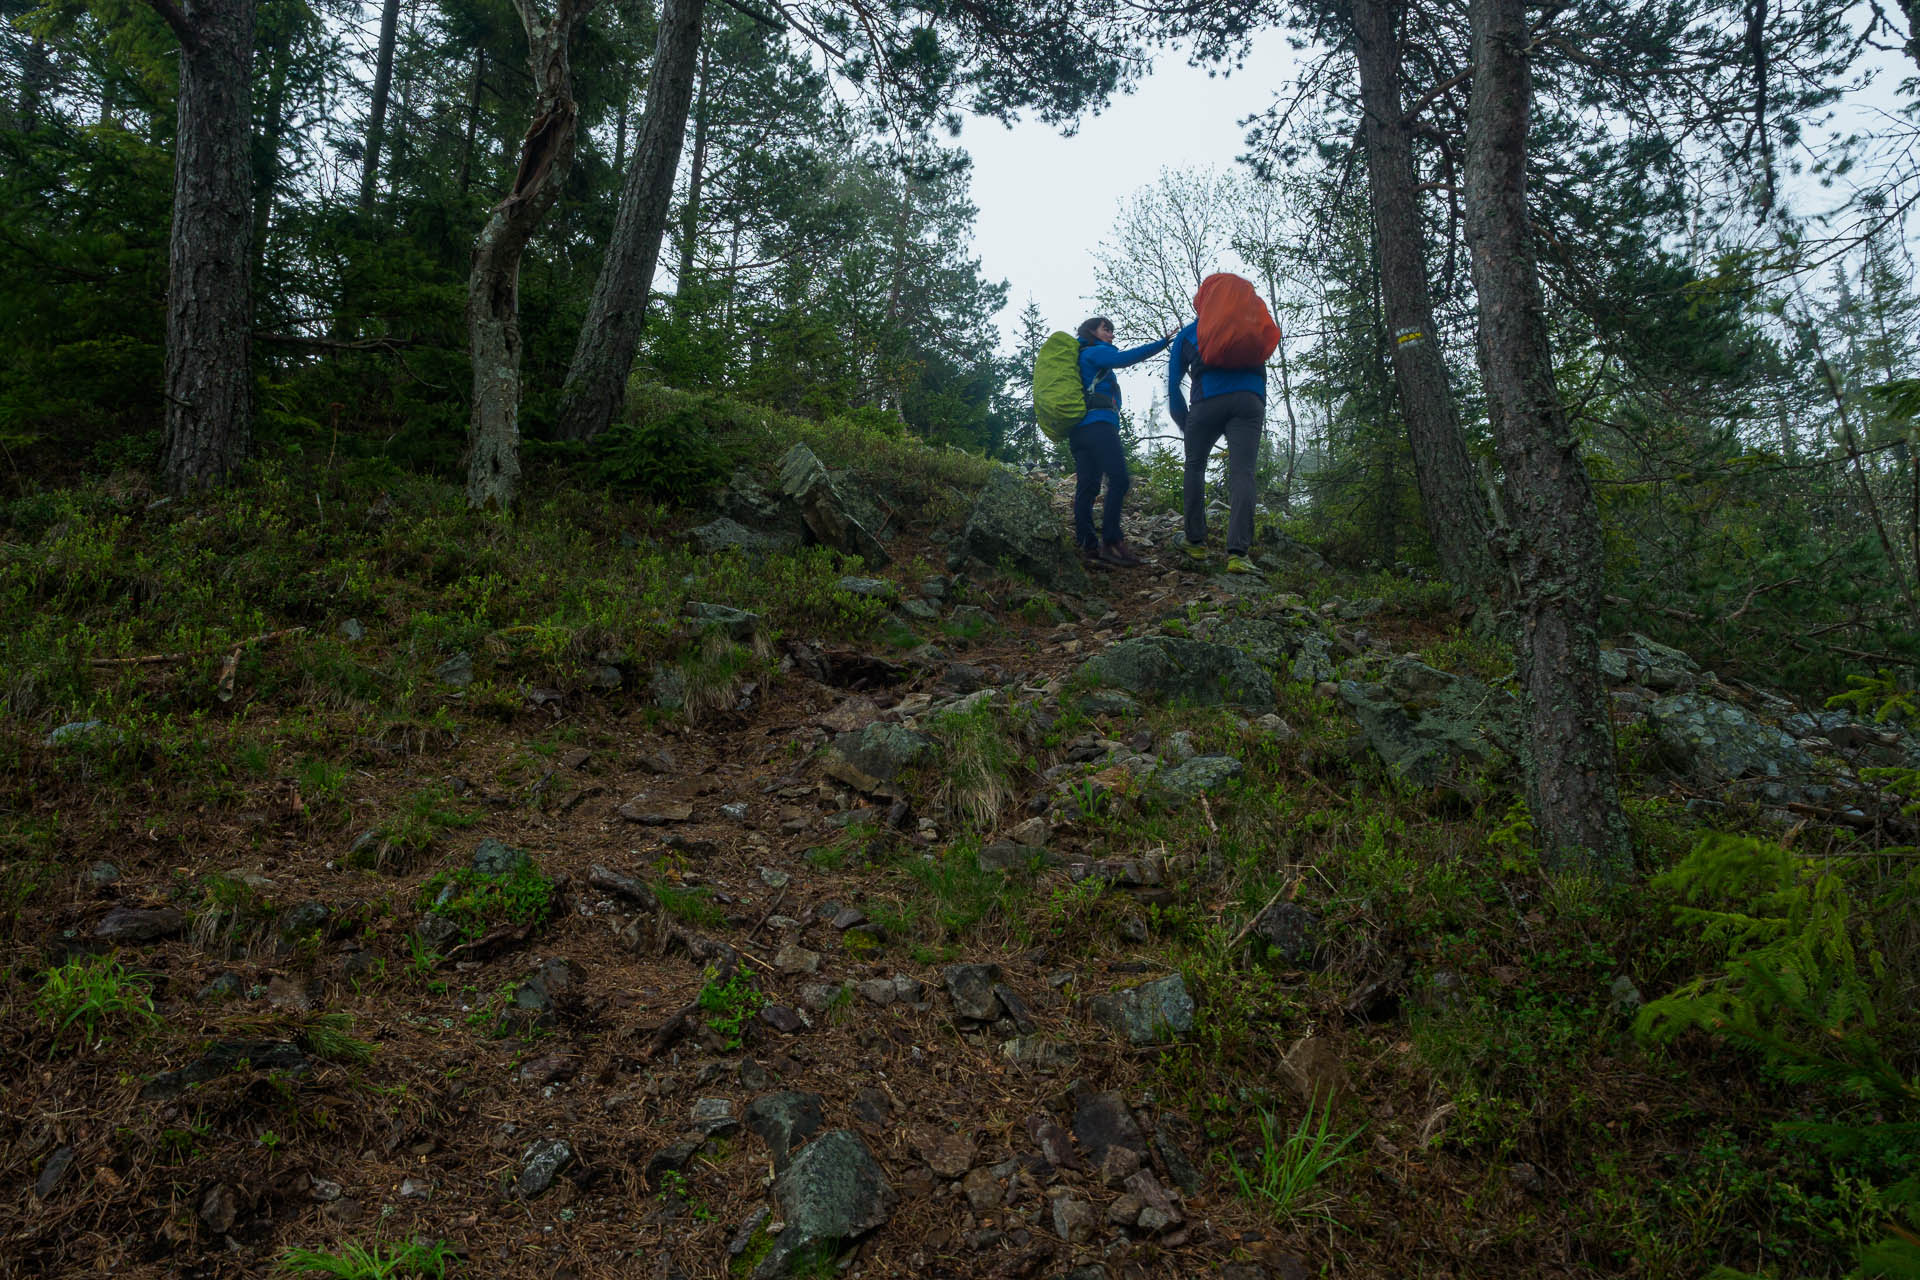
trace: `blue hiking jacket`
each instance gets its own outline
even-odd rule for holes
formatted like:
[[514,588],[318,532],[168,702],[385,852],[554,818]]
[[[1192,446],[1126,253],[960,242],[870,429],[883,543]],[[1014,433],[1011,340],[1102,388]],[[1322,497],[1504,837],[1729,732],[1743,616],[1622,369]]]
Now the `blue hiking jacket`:
[[1264,366],[1246,369],[1217,369],[1203,366],[1197,351],[1197,318],[1180,330],[1173,340],[1168,369],[1168,404],[1170,413],[1177,425],[1184,427],[1188,406],[1182,387],[1183,380],[1190,371],[1193,377],[1193,399],[1196,403],[1200,400],[1234,392],[1251,391],[1265,401],[1266,379]]
[[[1079,355],[1078,368],[1083,389],[1087,392],[1090,406],[1078,425],[1105,423],[1117,426],[1121,395],[1118,383],[1112,371],[1140,363],[1167,348],[1168,339],[1163,338],[1123,352],[1110,343],[1082,343]],[[1091,407],[1102,395],[1109,398],[1103,407]]]

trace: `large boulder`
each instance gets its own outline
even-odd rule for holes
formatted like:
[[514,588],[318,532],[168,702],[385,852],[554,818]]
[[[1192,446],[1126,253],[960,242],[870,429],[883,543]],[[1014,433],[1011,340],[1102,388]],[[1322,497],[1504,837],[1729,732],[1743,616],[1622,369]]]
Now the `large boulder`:
[[1472,678],[1442,671],[1409,658],[1392,662],[1379,685],[1344,681],[1339,686],[1340,697],[1354,713],[1369,744],[1392,769],[1421,786],[1460,781],[1463,774],[1498,766],[1517,754],[1520,730],[1518,701],[1513,695]]
[[844,1129],[829,1132],[795,1152],[775,1180],[773,1193],[785,1225],[751,1273],[758,1280],[787,1275],[796,1264],[823,1262],[849,1242],[886,1222],[899,1197],[857,1133]]
[[1169,636],[1148,636],[1113,644],[1081,666],[1080,675],[1096,686],[1116,687],[1140,695],[1204,705],[1228,704],[1270,710],[1275,699],[1271,678],[1255,660],[1235,647]]
[[1812,798],[1805,785],[1814,765],[1813,757],[1787,732],[1759,721],[1734,704],[1697,693],[1681,693],[1661,699],[1648,708],[1647,717],[1667,763],[1704,785],[1717,785],[1743,779],[1761,779],[1761,796],[1774,802]]
[[1612,684],[1637,684],[1649,689],[1664,691],[1690,689],[1702,681],[1698,664],[1684,652],[1659,643],[1635,632],[1623,643],[1601,650],[1598,662],[1602,676]]
[[1005,563],[1033,578],[1041,586],[1055,590],[1085,592],[1091,586],[1077,556],[1065,536],[1061,521],[1040,491],[1006,470],[996,470],[981,490],[955,547],[956,553],[994,569]]
[[862,558],[871,568],[885,565],[889,558],[878,538],[861,522],[826,467],[805,443],[795,443],[779,463],[781,491],[797,504],[808,532],[816,542]]

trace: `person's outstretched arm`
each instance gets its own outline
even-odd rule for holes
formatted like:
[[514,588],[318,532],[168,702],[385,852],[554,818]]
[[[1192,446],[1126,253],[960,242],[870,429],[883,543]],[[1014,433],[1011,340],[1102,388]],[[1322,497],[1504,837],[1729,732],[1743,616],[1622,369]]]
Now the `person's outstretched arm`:
[[1165,349],[1169,344],[1173,335],[1169,334],[1155,341],[1124,351],[1109,344],[1100,344],[1086,349],[1084,356],[1088,363],[1098,368],[1109,369],[1125,368],[1140,363]]
[[1197,321],[1178,331],[1174,338],[1168,361],[1168,390],[1167,397],[1169,412],[1178,427],[1184,431],[1188,408],[1183,387],[1187,370],[1186,343],[1190,331],[1197,331]]

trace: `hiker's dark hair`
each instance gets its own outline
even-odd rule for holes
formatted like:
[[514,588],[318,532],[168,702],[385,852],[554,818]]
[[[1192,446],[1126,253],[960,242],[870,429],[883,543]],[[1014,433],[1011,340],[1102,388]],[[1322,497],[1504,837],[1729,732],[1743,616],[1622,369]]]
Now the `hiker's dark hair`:
[[1082,342],[1098,341],[1097,332],[1102,326],[1110,326],[1111,322],[1106,316],[1095,316],[1084,321],[1079,327],[1077,333],[1078,339]]

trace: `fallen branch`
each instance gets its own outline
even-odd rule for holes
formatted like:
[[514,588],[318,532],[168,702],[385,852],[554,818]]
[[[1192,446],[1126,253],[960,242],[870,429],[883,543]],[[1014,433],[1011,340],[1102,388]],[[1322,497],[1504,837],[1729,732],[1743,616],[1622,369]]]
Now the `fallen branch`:
[[186,661],[224,650],[233,656],[249,646],[274,640],[305,631],[306,626],[295,626],[251,637],[234,643],[211,646],[202,649],[175,653],[116,658],[94,658],[89,660],[90,665],[101,666],[124,665],[155,665]]

